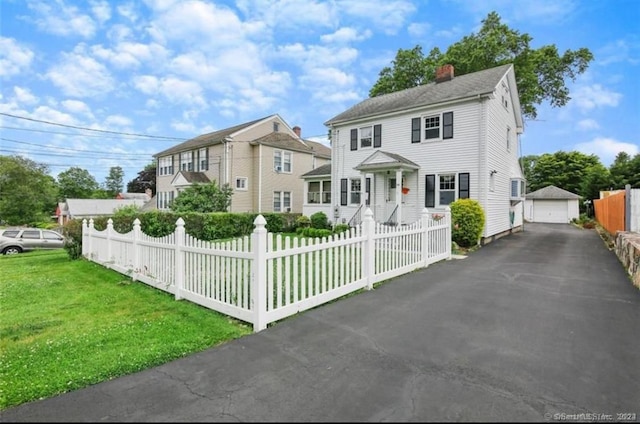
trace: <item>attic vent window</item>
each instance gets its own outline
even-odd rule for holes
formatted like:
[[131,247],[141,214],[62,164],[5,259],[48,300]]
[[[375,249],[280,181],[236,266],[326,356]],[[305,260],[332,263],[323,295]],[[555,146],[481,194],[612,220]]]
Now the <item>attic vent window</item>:
[[277,122],[273,122],[273,130],[274,132],[278,132],[279,130],[279,123]]

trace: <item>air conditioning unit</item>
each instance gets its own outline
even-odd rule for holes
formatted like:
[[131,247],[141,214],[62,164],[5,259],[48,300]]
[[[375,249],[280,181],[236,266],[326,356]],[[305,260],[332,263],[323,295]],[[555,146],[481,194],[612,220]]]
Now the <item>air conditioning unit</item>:
[[275,166],[275,172],[280,172],[282,171],[282,167],[280,166]]

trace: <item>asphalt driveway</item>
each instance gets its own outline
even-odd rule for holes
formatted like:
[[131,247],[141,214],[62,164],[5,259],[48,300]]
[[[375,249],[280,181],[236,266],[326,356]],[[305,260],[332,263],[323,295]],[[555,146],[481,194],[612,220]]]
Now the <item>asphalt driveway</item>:
[[353,422],[372,421],[608,421],[640,421],[640,290],[634,288],[614,253],[608,250],[595,231],[554,224],[527,224],[525,231],[497,240],[462,260],[445,261],[389,281],[370,291],[303,313],[263,331],[162,366],[52,398],[0,412],[0,421],[96,422],[299,421]]

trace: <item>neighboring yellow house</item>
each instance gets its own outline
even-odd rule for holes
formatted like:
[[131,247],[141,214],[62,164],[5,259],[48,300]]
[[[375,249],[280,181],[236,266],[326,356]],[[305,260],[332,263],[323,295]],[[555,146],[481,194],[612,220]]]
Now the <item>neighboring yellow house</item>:
[[300,176],[331,161],[331,149],[320,143],[303,139],[299,127],[290,128],[279,115],[275,114],[267,117],[196,137],[154,155],[157,161],[156,202],[158,210],[168,210],[171,202],[179,195],[180,191],[195,183],[207,183],[214,180],[221,186],[228,184],[233,190],[230,212],[288,212],[301,213],[304,201],[304,183]]

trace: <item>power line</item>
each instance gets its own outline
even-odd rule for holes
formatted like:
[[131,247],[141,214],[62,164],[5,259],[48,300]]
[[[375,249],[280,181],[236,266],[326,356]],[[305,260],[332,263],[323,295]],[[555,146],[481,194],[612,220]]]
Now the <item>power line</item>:
[[57,123],[25,117],[0,112],[0,114],[5,116],[29,121],[42,123],[64,127],[82,130],[87,131],[92,131],[96,132],[114,134],[149,138],[156,139],[175,140],[184,141],[187,140],[183,138],[171,137],[159,136],[155,136],[144,134],[129,133],[112,131],[95,129],[84,127],[75,126],[64,124]]
[[57,150],[64,150],[73,152],[86,153],[93,153],[110,155],[129,156],[145,156],[152,157],[152,153],[145,154],[139,153],[127,153],[125,154],[118,152],[93,151],[89,150],[74,149],[62,147],[52,146],[44,146],[40,144],[26,142],[5,138],[0,137],[0,140],[8,141],[14,143],[29,145],[48,149]]
[[133,140],[142,141],[137,139],[130,136],[113,135],[113,136],[108,135],[94,134],[85,134],[64,132],[54,131],[41,130],[29,128],[25,128],[5,126],[0,126],[0,128],[18,131],[36,132],[41,133],[61,135],[66,135],[76,137],[104,138],[111,139]]

